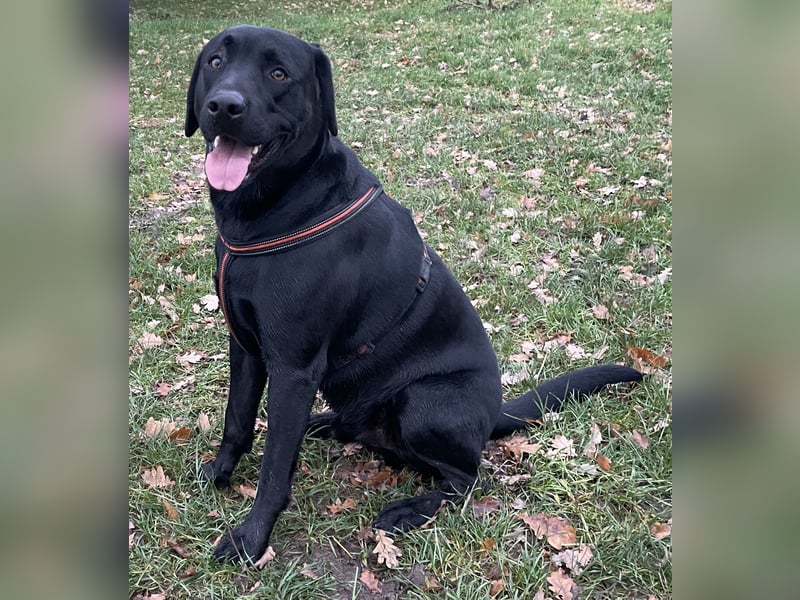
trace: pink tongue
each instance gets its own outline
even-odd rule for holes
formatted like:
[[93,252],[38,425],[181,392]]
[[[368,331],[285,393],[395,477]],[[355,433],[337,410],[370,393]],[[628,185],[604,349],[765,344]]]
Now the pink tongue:
[[232,191],[238,188],[246,176],[251,157],[252,148],[225,136],[220,136],[217,146],[212,152],[207,155],[205,165],[205,171],[210,185],[215,188],[227,191]]

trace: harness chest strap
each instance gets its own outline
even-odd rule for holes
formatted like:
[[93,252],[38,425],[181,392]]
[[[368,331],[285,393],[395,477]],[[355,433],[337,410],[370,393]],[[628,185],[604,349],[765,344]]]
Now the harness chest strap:
[[[249,353],[255,355],[237,336],[232,322],[225,292],[225,274],[231,258],[235,256],[248,256],[270,254],[290,249],[315,240],[327,234],[354,217],[381,195],[383,191],[381,186],[377,185],[371,187],[365,194],[349,204],[311,225],[284,235],[276,236],[257,243],[245,245],[236,245],[229,242],[218,231],[218,237],[225,250],[220,262],[218,282],[218,294],[226,324],[232,337],[240,347]],[[416,299],[424,290],[430,275],[431,260],[427,248],[423,242],[423,254],[419,277],[414,296],[400,316],[379,336],[370,342],[363,343],[355,353],[338,361],[336,367],[342,366],[355,358],[364,358],[374,349],[375,345],[408,311]]]

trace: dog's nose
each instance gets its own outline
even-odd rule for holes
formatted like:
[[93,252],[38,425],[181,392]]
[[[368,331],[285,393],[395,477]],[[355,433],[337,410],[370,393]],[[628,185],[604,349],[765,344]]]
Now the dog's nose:
[[211,115],[217,120],[233,120],[239,117],[244,113],[246,106],[244,99],[238,92],[232,91],[223,91],[216,94],[207,100],[207,109]]

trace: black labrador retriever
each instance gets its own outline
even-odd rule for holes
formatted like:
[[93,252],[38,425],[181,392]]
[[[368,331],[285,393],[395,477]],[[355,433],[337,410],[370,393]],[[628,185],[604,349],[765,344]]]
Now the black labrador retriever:
[[[255,560],[266,550],[277,516],[286,507],[301,442],[306,432],[347,442],[356,441],[384,456],[391,464],[403,464],[441,481],[439,490],[386,504],[373,526],[385,530],[406,530],[424,524],[445,501],[469,491],[476,481],[482,451],[488,439],[508,435],[541,415],[541,407],[554,411],[568,396],[586,396],[611,383],[641,380],[639,371],[612,364],[585,368],[559,377],[504,405],[496,356],[479,317],[457,281],[432,249],[423,243],[408,210],[386,195],[377,179],[338,138],[331,64],[321,49],[280,30],[238,25],[219,34],[199,53],[189,87],[185,131],[189,137],[199,128],[208,145],[205,166],[217,227],[215,285],[230,332],[230,387],[222,442],[215,460],[202,466],[205,475],[219,487],[226,486],[241,455],[251,449],[257,412],[268,381],[268,432],[255,502],[244,522],[223,537],[215,549],[216,559]],[[319,389],[332,411],[311,416],[311,409]]]

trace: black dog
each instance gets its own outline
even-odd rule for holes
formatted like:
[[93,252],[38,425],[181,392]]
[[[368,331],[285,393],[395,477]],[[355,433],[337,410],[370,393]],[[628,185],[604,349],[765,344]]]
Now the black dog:
[[[614,364],[587,368],[557,378],[501,406],[501,386],[496,357],[476,311],[440,258],[422,242],[409,211],[385,194],[376,178],[338,138],[331,64],[320,48],[278,30],[238,25],[211,39],[198,57],[188,91],[185,133],[190,137],[199,127],[207,143],[206,171],[218,230],[216,288],[230,331],[231,381],[222,442],[216,460],[203,466],[204,472],[219,488],[227,484],[241,455],[251,449],[257,412],[268,377],[268,432],[255,502],[245,521],[222,538],[214,553],[218,559],[256,559],[265,551],[276,519],[287,504],[300,445],[306,430],[345,442],[358,441],[386,458],[442,480],[440,490],[387,504],[374,521],[375,528],[406,530],[423,524],[446,501],[466,492],[476,483],[481,453],[488,439],[506,435],[541,415],[540,406],[555,410],[567,396],[584,396],[612,383],[641,380],[640,372]],[[316,391],[321,390],[332,411],[310,417]]]

